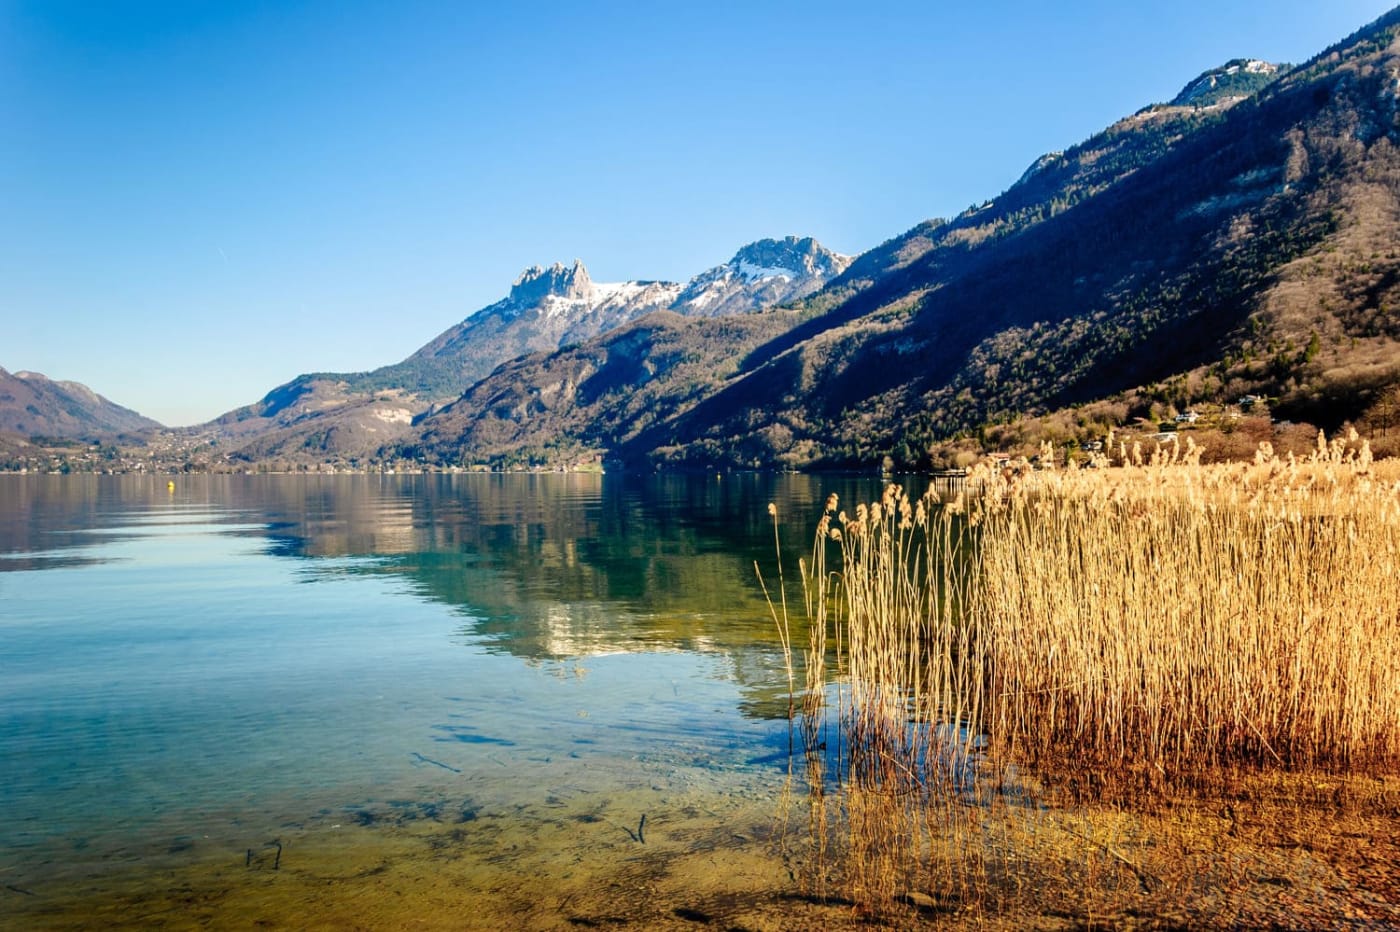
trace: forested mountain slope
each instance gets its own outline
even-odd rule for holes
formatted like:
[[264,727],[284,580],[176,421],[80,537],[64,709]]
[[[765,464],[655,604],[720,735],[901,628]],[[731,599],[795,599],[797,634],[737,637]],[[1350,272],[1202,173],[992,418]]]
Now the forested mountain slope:
[[[1400,159],[1398,14],[1393,13],[1301,66],[1275,75],[1256,65],[1259,88],[1247,97],[1218,93],[1145,108],[1076,147],[1041,158],[1008,192],[950,221],[929,221],[858,258],[841,276],[793,309],[773,313],[770,336],[756,326],[734,334],[696,322],[679,357],[675,344],[617,352],[603,343],[524,361],[485,380],[450,408],[421,422],[423,443],[404,448],[444,462],[523,456],[550,463],[548,450],[591,451],[634,465],[711,464],[811,467],[870,464],[888,454],[904,465],[919,466],[940,443],[1031,416],[1113,400],[1119,417],[1256,393],[1276,398],[1275,412],[1331,427],[1364,416],[1400,372]],[[548,407],[493,403],[507,387],[520,398],[548,395],[561,366],[590,358],[589,391],[556,393]],[[618,417],[642,390],[650,400],[644,421]],[[710,360],[736,359],[706,373]]]

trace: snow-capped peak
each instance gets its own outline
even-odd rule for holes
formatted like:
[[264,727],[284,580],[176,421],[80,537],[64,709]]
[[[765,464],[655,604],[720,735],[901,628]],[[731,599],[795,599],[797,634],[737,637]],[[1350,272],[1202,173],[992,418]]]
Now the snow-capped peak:
[[789,236],[782,239],[763,239],[745,246],[727,263],[699,274],[689,282],[672,308],[681,313],[708,316],[748,312],[805,297],[845,270],[852,259],[827,250],[813,239]]

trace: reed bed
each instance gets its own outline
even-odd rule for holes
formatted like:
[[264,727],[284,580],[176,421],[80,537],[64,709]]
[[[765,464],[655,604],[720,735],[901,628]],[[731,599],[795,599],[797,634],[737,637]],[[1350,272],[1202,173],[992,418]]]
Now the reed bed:
[[1385,481],[1367,449],[1322,441],[1308,460],[1278,460],[1266,449],[1248,466],[1199,466],[1192,450],[1117,469],[1042,471],[1015,482],[986,482],[967,519],[976,526],[975,585],[966,618],[988,659],[984,727],[1003,756],[1052,769],[1090,769],[1105,776],[1133,775],[1149,782],[1194,780],[1229,767],[1347,770],[1392,766],[1400,757],[1400,484]]
[[[982,903],[1030,849],[994,842],[1046,819],[1043,793],[1068,789],[1074,801],[1113,799],[1148,805],[1184,792],[1208,793],[1244,772],[1390,773],[1400,761],[1400,463],[1373,461],[1364,442],[1320,439],[1311,457],[1279,459],[1264,445],[1252,463],[1203,466],[1190,443],[1148,456],[1123,446],[1085,468],[974,471],[964,493],[908,497],[896,486],[849,514],[828,500],[803,575],[809,628],[802,712],[809,762],[834,760],[846,831],[845,884],[857,903],[888,903],[913,889],[938,890],[940,910]],[[829,717],[836,719],[839,753],[820,753],[818,739]],[[1136,872],[1132,859],[1104,842],[1103,860]],[[837,666],[835,709],[827,708],[826,664]],[[1018,827],[992,817],[1015,809],[1027,815]]]

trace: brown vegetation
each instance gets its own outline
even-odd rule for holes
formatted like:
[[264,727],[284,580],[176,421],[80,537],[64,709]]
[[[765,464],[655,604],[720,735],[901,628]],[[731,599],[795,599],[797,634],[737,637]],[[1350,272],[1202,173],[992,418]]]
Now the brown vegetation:
[[[1309,456],[1276,456],[1266,443],[1250,464],[1202,465],[1191,440],[1145,455],[1141,444],[1115,444],[1088,469],[975,471],[966,492],[931,491],[916,502],[891,485],[882,501],[845,514],[829,503],[805,575],[813,634],[808,666],[826,663],[823,637],[837,645],[836,724],[817,725],[827,693],[810,680],[804,708],[814,789],[834,776],[843,792],[814,794],[814,827],[845,829],[818,846],[842,853],[819,872],[856,902],[881,912],[901,898],[927,909],[983,912],[1028,907],[1027,871],[1092,909],[1121,909],[1129,901],[1166,915],[1207,876],[1222,897],[1243,896],[1218,860],[1239,837],[1237,826],[1202,828],[1202,819],[1268,797],[1276,801],[1258,820],[1278,832],[1281,818],[1316,818],[1316,803],[1380,806],[1393,826],[1400,747],[1400,575],[1400,462],[1373,462],[1368,445],[1318,438]],[[841,752],[831,759],[815,750],[823,727],[835,729]],[[1258,918],[1259,904],[1244,896],[1232,915]],[[837,798],[845,819],[829,817]]]

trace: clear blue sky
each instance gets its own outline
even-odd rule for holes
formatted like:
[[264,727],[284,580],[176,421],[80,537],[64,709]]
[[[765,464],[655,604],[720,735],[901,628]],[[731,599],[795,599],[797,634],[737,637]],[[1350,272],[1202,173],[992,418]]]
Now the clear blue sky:
[[596,280],[687,279],[761,236],[812,235],[840,252],[859,253],[929,217],[951,215],[1008,187],[1039,153],[1067,147],[1145,104],[1171,98],[1193,75],[1236,56],[1299,62],[1382,14],[1383,0],[1181,0],[1167,5],[1130,2],[956,2],[516,3],[494,2],[84,2],[0,0],[0,365],[84,382],[116,401],[172,425],[199,422],[251,401],[302,371],[355,371],[397,361],[476,309],[502,297],[523,266],[582,257]]

